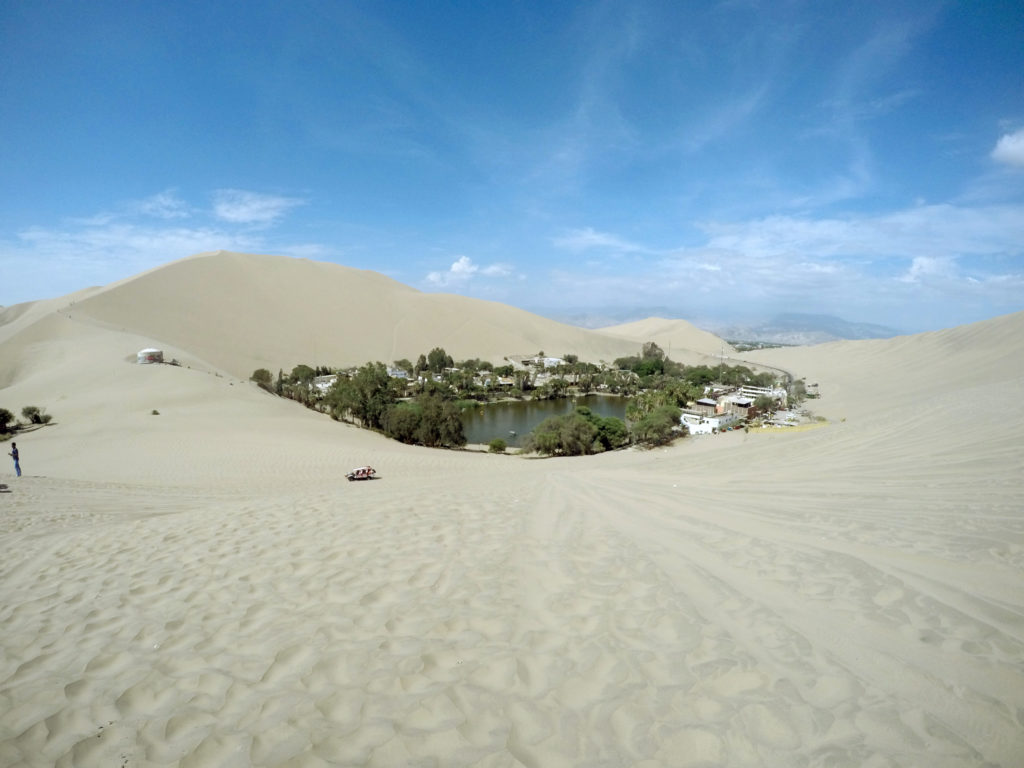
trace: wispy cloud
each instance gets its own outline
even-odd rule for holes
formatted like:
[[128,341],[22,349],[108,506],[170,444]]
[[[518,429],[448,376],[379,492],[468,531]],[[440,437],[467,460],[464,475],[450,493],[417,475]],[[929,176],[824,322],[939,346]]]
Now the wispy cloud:
[[167,190],[136,202],[132,207],[138,214],[168,220],[188,218],[191,214],[190,206],[178,196],[175,190]]
[[239,189],[219,189],[213,193],[213,209],[215,217],[229,223],[267,225],[281,218],[292,208],[305,204],[304,200],[297,198],[263,194]]
[[[92,226],[72,225],[61,228],[35,226],[21,230],[13,242],[0,242],[0,272],[20,276],[17,285],[18,293],[5,292],[5,300],[15,302],[61,295],[91,285],[102,285],[161,264],[201,252],[219,249],[247,251],[260,250],[261,240],[244,233],[237,233],[214,227],[149,226],[135,223],[109,222]],[[42,273],[36,268],[40,264],[48,264],[48,272]]]
[[990,315],[994,307],[1011,312],[1024,293],[1024,204],[967,207],[945,204],[910,208],[884,214],[823,218],[777,216],[733,222],[703,223],[704,243],[665,251],[626,241],[615,234],[592,229],[578,230],[553,242],[568,250],[629,248],[633,258],[627,271],[608,258],[595,269],[580,270],[562,266],[551,271],[547,301],[556,306],[560,295],[586,295],[593,306],[621,304],[624,297],[637,304],[676,307],[682,316],[719,316],[723,305],[732,316],[745,311],[776,312],[787,306],[857,318],[866,317],[905,327],[932,321],[930,317],[949,316],[953,304],[959,311]]
[[610,233],[603,232],[587,227],[587,228],[570,230],[566,234],[552,239],[552,243],[558,248],[574,252],[580,252],[598,249],[625,252],[635,252],[652,253],[652,250],[641,245],[634,243]]
[[752,118],[763,105],[769,92],[768,82],[757,84],[747,92],[716,105],[703,116],[693,125],[687,129],[682,143],[688,152],[698,152],[718,139],[745,124]]
[[[146,198],[118,203],[112,210],[64,220],[59,225],[38,225],[25,227],[0,243],[0,273],[19,276],[16,293],[6,285],[3,300],[7,302],[25,301],[64,294],[89,285],[101,285],[159,265],[197,253],[214,250],[263,251],[269,246],[263,229],[301,201],[232,190],[219,190],[214,193],[218,208],[212,213],[191,205],[173,190],[166,190]],[[324,249],[315,244],[300,244],[281,250],[298,255],[323,257]],[[45,274],[37,268],[41,264],[48,265]]]
[[942,258],[919,256],[913,259],[911,265],[905,274],[897,278],[900,282],[913,283],[919,283],[933,280],[937,278],[946,279],[955,277],[957,273],[955,262],[949,258]]
[[998,162],[1017,167],[1024,167],[1024,128],[1005,135],[1000,137],[991,153],[991,157]]
[[752,256],[765,257],[791,253],[812,254],[819,258],[838,257],[901,257],[909,260],[918,256],[945,256],[1024,255],[1024,205],[1002,205],[970,208],[941,204],[915,207],[886,214],[813,219],[787,216],[777,216],[737,223],[705,223],[702,228],[709,235],[708,246],[742,252]]
[[476,276],[481,276],[491,278],[506,278],[514,276],[515,272],[511,265],[500,263],[495,263],[482,267],[478,266],[468,256],[462,255],[451,264],[448,270],[430,272],[426,277],[426,284],[435,287],[451,287],[464,285]]

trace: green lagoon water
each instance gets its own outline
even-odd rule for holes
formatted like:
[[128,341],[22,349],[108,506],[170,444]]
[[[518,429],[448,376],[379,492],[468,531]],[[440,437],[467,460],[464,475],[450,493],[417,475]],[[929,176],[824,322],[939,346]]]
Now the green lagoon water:
[[548,417],[570,413],[578,406],[585,406],[601,416],[625,419],[627,399],[615,396],[589,395],[583,397],[536,401],[511,401],[488,404],[464,410],[461,415],[467,442],[487,444],[493,439],[501,438],[510,446],[518,447],[525,436]]

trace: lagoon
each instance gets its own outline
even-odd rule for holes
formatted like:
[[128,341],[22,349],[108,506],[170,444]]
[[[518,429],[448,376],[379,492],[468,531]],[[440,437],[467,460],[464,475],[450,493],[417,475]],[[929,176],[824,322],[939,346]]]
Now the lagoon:
[[614,417],[625,420],[627,398],[617,396],[587,395],[573,398],[561,398],[552,400],[502,401],[465,409],[462,413],[464,432],[468,443],[488,444],[492,440],[498,438],[505,440],[509,446],[518,447],[522,439],[548,417],[570,413],[578,406],[588,407],[595,413],[605,417]]

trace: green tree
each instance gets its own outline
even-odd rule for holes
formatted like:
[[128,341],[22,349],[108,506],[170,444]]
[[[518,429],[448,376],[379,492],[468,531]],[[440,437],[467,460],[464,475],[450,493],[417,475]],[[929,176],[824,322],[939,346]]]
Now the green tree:
[[639,393],[628,401],[626,409],[626,418],[631,422],[638,422],[655,410],[661,404],[661,397],[659,392],[647,390]]
[[646,377],[664,374],[665,370],[665,359],[658,357],[648,357],[641,360],[632,370],[641,377]]
[[525,441],[525,450],[550,455],[558,455],[573,456],[593,453],[600,449],[600,444],[597,440],[598,430],[589,420],[579,413],[574,413],[550,417],[546,419],[532,431]]
[[422,416],[417,432],[418,441],[424,445],[434,447],[439,446],[458,447],[464,445],[466,441],[459,409],[454,402],[447,400],[434,392],[417,398],[417,403],[422,410]]
[[428,364],[425,355],[420,354],[414,367],[414,375],[418,376],[422,372],[428,369]]
[[294,367],[290,375],[291,381],[297,385],[309,387],[316,375],[316,371],[308,365],[300,364]]
[[272,391],[271,387],[272,383],[272,374],[268,369],[262,368],[257,368],[250,377],[250,380],[256,383],[260,387],[268,391]]
[[627,444],[629,439],[629,434],[625,424],[622,420],[614,417],[603,417],[592,412],[588,407],[578,406],[574,412],[587,420],[597,429],[596,442],[600,444],[600,450],[612,450]]
[[490,441],[488,448],[489,452],[494,453],[505,453],[507,446],[506,441],[500,438],[497,438]]
[[804,380],[795,380],[788,386],[788,395],[791,402],[795,404],[800,402],[806,397],[806,386]]
[[404,371],[410,375],[414,375],[414,366],[412,362],[405,358],[393,361],[394,367]]
[[684,379],[691,384],[702,387],[715,382],[715,372],[706,365],[688,367],[684,374]]
[[9,424],[16,418],[12,412],[4,408],[0,408],[0,433],[5,434],[11,431]]
[[433,373],[442,373],[445,368],[449,368],[454,366],[454,362],[451,356],[447,354],[443,348],[436,347],[428,353],[426,360],[427,368]]
[[643,360],[664,360],[666,356],[663,350],[653,341],[643,343],[642,348],[642,352],[641,356]]
[[327,395],[327,402],[335,418],[343,418],[346,414],[357,420],[365,427],[372,429],[382,429],[384,416],[388,409],[396,400],[395,389],[383,363],[378,361],[361,366],[353,376],[347,378],[340,376]]
[[21,411],[22,415],[29,423],[38,425],[43,424],[48,424],[52,420],[52,416],[46,413],[44,408],[36,406],[26,406]]
[[422,416],[422,409],[414,402],[400,402],[388,409],[384,419],[384,430],[387,435],[404,443],[413,444],[418,441],[418,432]]
[[633,437],[636,442],[648,445],[660,445],[671,441],[675,434],[675,428],[680,424],[681,409],[671,405],[661,405],[640,419],[633,427]]
[[551,379],[549,383],[554,395],[559,397],[564,396],[569,387],[569,383],[566,379],[558,377]]

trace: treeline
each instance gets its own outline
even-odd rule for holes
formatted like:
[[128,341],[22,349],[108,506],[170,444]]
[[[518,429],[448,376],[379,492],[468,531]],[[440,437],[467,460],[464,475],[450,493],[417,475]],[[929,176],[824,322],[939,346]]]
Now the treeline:
[[[460,412],[465,404],[488,399],[497,394],[530,395],[535,399],[561,397],[570,393],[587,394],[598,389],[628,397],[626,421],[598,416],[585,408],[577,408],[573,413],[547,419],[526,438],[524,450],[551,455],[581,455],[613,450],[629,444],[660,445],[678,436],[682,408],[704,396],[709,385],[772,387],[774,375],[755,372],[745,366],[687,366],[671,361],[655,342],[644,343],[640,355],[616,359],[612,370],[579,361],[576,355],[565,354],[560,365],[544,370],[546,380],[535,386],[537,372],[509,365],[497,366],[477,358],[456,362],[441,346],[419,356],[415,363],[407,359],[395,360],[392,368],[405,372],[407,377],[393,376],[383,362],[368,363],[352,371],[333,371],[325,366],[298,365],[287,375],[280,370],[275,378],[268,369],[257,369],[250,378],[265,389],[330,414],[333,418],[376,430],[402,442],[432,446],[457,447],[466,444]],[[336,375],[334,383],[324,391],[314,386],[317,376]],[[771,397],[759,397],[754,404],[763,411],[772,405]]]
[[523,451],[552,455],[588,455],[616,449],[630,443],[630,434],[624,422],[616,417],[604,417],[593,413],[588,407],[577,407],[573,413],[550,417],[537,426],[525,439]]
[[5,408],[0,408],[0,435],[7,435],[30,426],[50,424],[53,416],[45,412],[45,408],[41,408],[37,406],[24,406],[21,411],[21,415],[27,421],[23,423],[16,419],[15,414]]
[[455,400],[455,393],[449,386],[428,380],[416,396],[408,400],[399,400],[405,393],[405,381],[391,377],[383,363],[375,362],[362,366],[351,376],[340,375],[324,396],[324,402],[334,419],[358,423],[363,427],[376,430],[402,442],[433,447],[459,447],[466,443],[459,407]]
[[[377,431],[402,442],[433,447],[459,447],[466,443],[456,392],[449,384],[436,382],[429,376],[414,397],[407,398],[407,380],[391,376],[383,362],[378,361],[366,364],[351,372],[334,372],[324,366],[297,365],[288,376],[279,371],[276,381],[268,369],[257,369],[250,378],[267,391],[301,402],[309,407],[329,413],[332,418]],[[440,373],[455,366],[452,359],[442,348],[436,348],[413,364],[406,360],[396,361],[396,367],[415,377],[423,372]],[[334,383],[323,393],[313,385],[319,376],[336,375]]]
[[666,381],[680,382],[686,385],[695,399],[703,393],[705,387],[714,383],[729,386],[740,386],[747,385],[763,387],[772,387],[776,377],[768,372],[756,373],[746,366],[730,366],[723,364],[714,367],[705,365],[687,366],[669,359],[661,348],[655,342],[648,342],[643,345],[641,355],[619,358],[614,361],[615,369],[632,371],[638,378],[638,383],[642,389],[658,388]]

